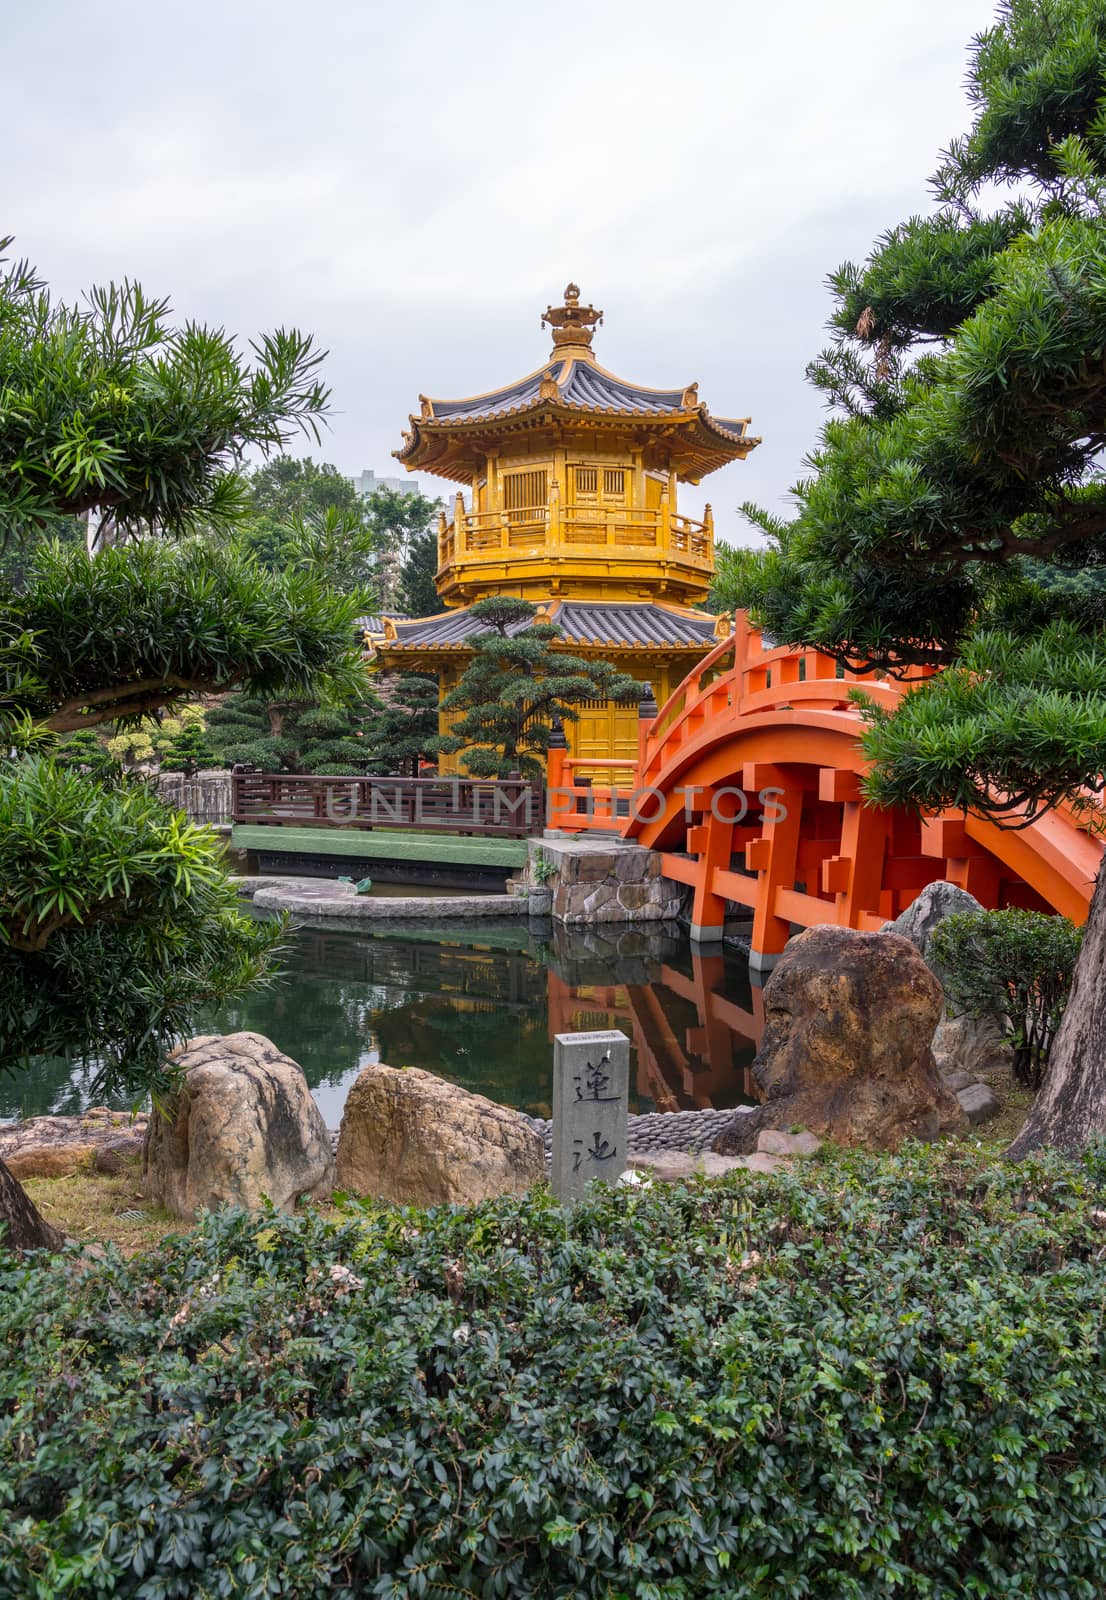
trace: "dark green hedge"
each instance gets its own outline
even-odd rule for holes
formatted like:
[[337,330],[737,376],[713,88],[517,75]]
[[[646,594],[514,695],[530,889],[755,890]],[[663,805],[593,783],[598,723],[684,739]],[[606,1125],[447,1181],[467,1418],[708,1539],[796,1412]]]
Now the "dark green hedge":
[[836,1157],[785,1177],[601,1194],[566,1217],[543,1195],[457,1212],[367,1211],[341,1223],[226,1213],[142,1260],[0,1266],[0,1595],[21,1597],[424,1596],[770,1597],[1086,1597],[1102,1596],[1106,1563],[1105,1156],[986,1167],[962,1150],[877,1159]]

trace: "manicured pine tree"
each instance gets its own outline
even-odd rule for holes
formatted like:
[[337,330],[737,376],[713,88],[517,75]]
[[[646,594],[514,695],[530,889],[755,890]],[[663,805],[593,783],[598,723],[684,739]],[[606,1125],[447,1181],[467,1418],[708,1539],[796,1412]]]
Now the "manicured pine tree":
[[261,702],[236,693],[208,712],[207,734],[216,765],[230,767],[240,763],[270,773],[358,773],[366,771],[370,761],[369,735],[374,724],[371,714],[378,701],[366,691],[359,702],[345,706],[324,708],[304,702]]
[[[1100,467],[1106,436],[1106,0],[1005,0],[994,25],[974,42],[968,88],[977,113],[969,134],[952,142],[933,181],[938,209],[890,228],[862,266],[847,264],[834,274],[833,344],[809,369],[834,411],[795,495],[799,514],[789,523],[746,508],[770,539],[767,551],[723,554],[716,592],[724,604],[746,606],[780,642],[819,647],[848,665],[902,675],[919,666],[945,669],[913,691],[892,716],[870,709],[864,751],[876,764],[865,791],[878,804],[976,812],[1010,826],[1064,802],[1096,820],[1106,771],[1106,484]],[[1106,874],[1101,872],[1071,994],[1043,1086],[1013,1153],[1052,1143],[1076,1150],[1106,1131]]]
[[209,745],[204,725],[200,720],[191,720],[167,737],[160,745],[158,759],[161,770],[168,772],[180,772],[191,778],[202,769],[214,767],[218,764],[213,750]]
[[505,777],[516,770],[530,777],[540,777],[555,716],[564,723],[578,720],[577,705],[587,700],[637,701],[642,685],[606,662],[587,659],[552,648],[559,634],[555,624],[536,620],[538,607],[519,597],[495,595],[473,604],[469,614],[485,627],[468,641],[475,654],[458,684],[441,700],[442,711],[460,713],[449,734],[438,739],[438,749],[447,753],[462,752],[461,761],[468,772],[479,777]]
[[406,672],[389,678],[377,678],[382,705],[368,727],[366,735],[370,748],[371,771],[382,774],[395,773],[417,777],[419,759],[437,752],[439,691],[436,678]]

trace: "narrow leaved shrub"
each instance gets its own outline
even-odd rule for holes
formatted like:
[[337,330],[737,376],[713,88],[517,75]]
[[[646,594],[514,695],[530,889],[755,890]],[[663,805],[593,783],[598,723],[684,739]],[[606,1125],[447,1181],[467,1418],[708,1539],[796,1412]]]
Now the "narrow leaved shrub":
[[1010,1031],[1015,1079],[1033,1088],[1039,1088],[1070,991],[1083,932],[1063,916],[1016,909],[955,913],[936,926],[932,939],[931,956],[940,968],[947,997],[956,1011],[1002,1017]]
[[643,1600],[923,1597],[927,1600],[1095,1600],[1106,1568],[1106,1279],[1102,1263],[1106,1153],[987,1166],[962,1148],[894,1157],[836,1157],[769,1181],[743,1172],[719,1183],[600,1193],[567,1215],[542,1192],[461,1211],[353,1210],[346,1221],[223,1213],[145,1259],[0,1265],[0,1593],[7,1597],[382,1597],[596,1597]]

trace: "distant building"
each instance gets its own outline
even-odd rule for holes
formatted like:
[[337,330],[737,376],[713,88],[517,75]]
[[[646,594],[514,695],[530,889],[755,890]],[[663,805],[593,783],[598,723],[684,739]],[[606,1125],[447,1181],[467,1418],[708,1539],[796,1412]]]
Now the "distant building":
[[348,478],[362,498],[367,498],[380,489],[388,489],[398,493],[418,494],[422,492],[421,485],[417,479],[407,476],[379,476],[371,469],[363,469],[360,474]]

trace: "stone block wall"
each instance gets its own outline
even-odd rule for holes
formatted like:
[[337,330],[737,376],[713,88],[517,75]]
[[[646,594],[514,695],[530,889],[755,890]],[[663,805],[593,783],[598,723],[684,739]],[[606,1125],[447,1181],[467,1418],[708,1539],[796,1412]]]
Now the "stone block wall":
[[534,863],[543,856],[556,870],[544,885],[553,891],[552,918],[568,924],[609,923],[637,923],[673,921],[685,915],[690,890],[662,875],[660,854],[616,839],[553,839],[529,840],[526,881],[533,885],[539,882]]

